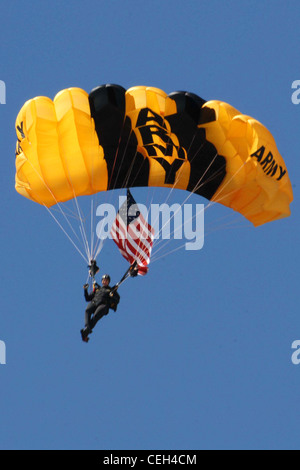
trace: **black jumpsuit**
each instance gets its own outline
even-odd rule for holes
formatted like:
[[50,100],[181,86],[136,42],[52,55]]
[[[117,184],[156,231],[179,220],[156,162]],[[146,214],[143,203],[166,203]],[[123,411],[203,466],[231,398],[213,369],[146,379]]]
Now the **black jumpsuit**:
[[95,326],[100,319],[109,313],[109,309],[111,308],[116,311],[117,304],[119,303],[120,297],[116,291],[111,298],[110,293],[113,289],[109,286],[106,287],[102,286],[103,287],[98,286],[93,292],[89,294],[87,288],[84,289],[84,295],[87,302],[89,302],[85,312],[85,325],[91,332]]

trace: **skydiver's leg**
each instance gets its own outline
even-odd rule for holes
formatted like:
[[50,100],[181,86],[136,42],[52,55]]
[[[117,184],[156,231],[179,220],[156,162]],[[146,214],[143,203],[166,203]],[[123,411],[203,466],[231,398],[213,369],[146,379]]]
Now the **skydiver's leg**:
[[86,309],[85,314],[85,326],[90,332],[92,329],[92,320],[91,318],[94,313],[96,309],[96,307],[93,303],[89,303]]
[[100,304],[97,308],[90,322],[91,328],[92,329],[94,328],[97,323],[101,318],[109,313],[109,306],[105,304]]

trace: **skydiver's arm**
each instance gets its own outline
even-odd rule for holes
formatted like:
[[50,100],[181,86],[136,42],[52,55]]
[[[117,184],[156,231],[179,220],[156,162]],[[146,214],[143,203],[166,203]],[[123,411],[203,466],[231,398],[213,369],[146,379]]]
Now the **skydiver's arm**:
[[115,285],[112,289],[112,291],[110,293],[110,308],[114,310],[116,312],[118,304],[119,304],[120,300],[120,296],[116,290],[113,290],[117,287]]
[[93,292],[89,294],[88,291],[88,287],[86,284],[84,287],[84,295],[85,299],[87,302],[91,301],[94,297],[95,293]]

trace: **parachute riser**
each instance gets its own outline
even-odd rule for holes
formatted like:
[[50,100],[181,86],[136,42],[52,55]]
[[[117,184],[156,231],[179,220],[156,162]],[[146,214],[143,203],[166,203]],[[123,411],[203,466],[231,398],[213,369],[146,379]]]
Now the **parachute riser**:
[[97,265],[96,260],[92,259],[90,262],[90,264],[88,266],[89,272],[87,282],[88,283],[90,279],[91,281],[92,287],[96,281],[95,278],[96,274],[100,271],[100,269]]
[[135,276],[136,275],[132,273],[135,271],[135,270],[137,266],[137,261],[135,261],[128,269],[123,276],[119,282],[117,283],[112,291],[112,292],[116,292],[121,285],[128,279]]

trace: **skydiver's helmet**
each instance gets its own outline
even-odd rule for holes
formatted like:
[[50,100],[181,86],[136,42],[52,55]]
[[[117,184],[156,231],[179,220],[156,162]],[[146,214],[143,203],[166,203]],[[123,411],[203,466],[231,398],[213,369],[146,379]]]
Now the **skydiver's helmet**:
[[104,274],[102,277],[102,281],[103,280],[107,279],[110,284],[111,279],[109,275],[108,274]]

